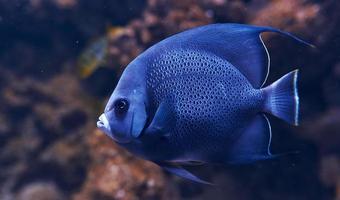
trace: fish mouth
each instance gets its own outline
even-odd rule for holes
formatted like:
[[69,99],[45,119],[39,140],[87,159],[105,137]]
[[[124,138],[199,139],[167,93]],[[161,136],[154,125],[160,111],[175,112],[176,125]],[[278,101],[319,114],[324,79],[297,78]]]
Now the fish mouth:
[[102,114],[102,116],[101,114],[97,122],[97,127],[106,134],[110,136],[111,134],[111,129],[109,125],[109,123],[105,115],[106,114]]
[[118,133],[115,134],[113,133],[111,127],[107,118],[104,112],[103,114],[101,114],[97,122],[97,127],[102,131],[108,136],[116,142],[119,143],[123,144],[131,142],[131,138],[130,140],[128,136],[127,138],[124,134],[116,132]]

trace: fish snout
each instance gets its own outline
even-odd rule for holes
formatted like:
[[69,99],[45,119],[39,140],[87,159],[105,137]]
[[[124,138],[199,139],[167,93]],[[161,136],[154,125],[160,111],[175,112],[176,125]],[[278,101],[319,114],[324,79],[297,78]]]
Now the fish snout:
[[97,121],[97,127],[106,134],[111,137],[111,129],[108,121],[105,115],[106,114],[102,114],[101,116],[100,114],[99,121]]
[[99,119],[97,122],[97,127],[112,139],[117,142],[120,143],[127,143],[131,141],[131,138],[129,137],[127,137],[127,135],[123,133],[119,133],[121,132],[116,130],[113,132],[113,130],[111,128],[110,124],[106,115],[103,113],[104,114],[100,115]]

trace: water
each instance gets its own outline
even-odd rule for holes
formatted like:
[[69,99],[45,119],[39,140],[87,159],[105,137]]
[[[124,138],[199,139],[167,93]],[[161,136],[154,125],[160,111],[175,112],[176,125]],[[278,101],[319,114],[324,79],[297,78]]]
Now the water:
[[[340,66],[338,49],[340,44],[340,17],[338,13],[340,3],[335,1],[295,0],[268,1],[264,0],[243,1],[209,0],[175,0],[167,1],[157,0],[139,1],[135,0],[117,1],[101,0],[97,1],[83,0],[0,0],[0,169],[0,199],[238,199],[242,200],[273,199],[340,199]],[[241,166],[191,166],[191,171],[220,186],[212,187],[195,184],[165,173],[158,166],[137,158],[116,145],[96,128],[96,121],[125,66],[146,48],[168,36],[186,29],[215,22],[223,23],[232,22],[273,26],[293,33],[316,45],[317,49],[304,47],[274,34],[267,34],[263,36],[271,54],[271,68],[268,83],[272,82],[293,69],[300,68],[299,90],[301,102],[302,120],[301,127],[292,127],[271,116],[273,132],[273,153],[298,152],[278,159]]]

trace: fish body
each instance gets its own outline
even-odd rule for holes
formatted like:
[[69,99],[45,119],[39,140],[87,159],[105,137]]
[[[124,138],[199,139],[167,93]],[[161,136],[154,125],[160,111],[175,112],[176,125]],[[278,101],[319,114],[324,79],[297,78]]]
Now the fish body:
[[245,163],[274,157],[270,152],[271,130],[266,114],[270,113],[294,125],[298,124],[297,70],[289,73],[268,87],[262,87],[266,80],[269,70],[269,55],[260,37],[260,33],[269,31],[283,34],[301,42],[306,43],[289,33],[268,27],[261,27],[236,24],[215,24],[189,30],[170,37],[153,46],[140,55],[127,66],[102,115],[97,125],[114,140],[135,154],[158,164],[168,171],[197,182],[206,183],[181,167],[182,165],[194,162],[211,163]]
[[[238,137],[238,130],[244,126],[244,122],[253,117],[257,113],[261,111],[265,99],[263,91],[254,89],[244,76],[232,65],[228,61],[224,60],[213,54],[197,50],[177,50],[175,51],[171,50],[167,52],[155,52],[155,56],[146,54],[148,65],[146,72],[146,89],[150,107],[150,114],[155,113],[157,109],[162,103],[167,104],[169,114],[173,121],[167,123],[172,124],[167,133],[159,133],[160,138],[159,142],[155,142],[146,138],[140,150],[135,150],[135,153],[141,153],[152,160],[161,160],[165,159],[169,161],[178,160],[203,160],[206,162],[225,162],[228,145],[230,148],[230,142]],[[130,148],[130,144],[126,146]]]

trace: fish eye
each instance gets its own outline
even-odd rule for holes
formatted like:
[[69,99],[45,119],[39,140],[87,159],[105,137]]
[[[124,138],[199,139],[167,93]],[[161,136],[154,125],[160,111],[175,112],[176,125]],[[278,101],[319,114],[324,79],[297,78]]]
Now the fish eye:
[[129,108],[129,103],[126,99],[122,98],[118,99],[117,99],[114,104],[114,109],[116,114],[119,115],[125,114]]

